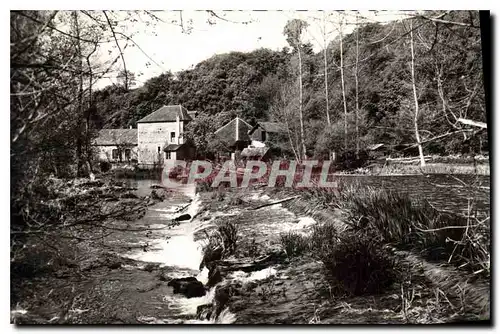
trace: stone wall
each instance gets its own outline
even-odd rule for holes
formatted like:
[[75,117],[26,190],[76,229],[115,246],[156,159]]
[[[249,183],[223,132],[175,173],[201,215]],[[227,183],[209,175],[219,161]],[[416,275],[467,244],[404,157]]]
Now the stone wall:
[[[165,152],[162,151],[167,142],[173,144],[181,144],[185,141],[182,135],[179,139],[179,134],[184,134],[184,122],[162,122],[160,123],[138,123],[138,145],[139,149],[138,154],[138,159],[140,164],[153,164],[161,162],[165,159]],[[175,132],[175,137],[170,136]]]

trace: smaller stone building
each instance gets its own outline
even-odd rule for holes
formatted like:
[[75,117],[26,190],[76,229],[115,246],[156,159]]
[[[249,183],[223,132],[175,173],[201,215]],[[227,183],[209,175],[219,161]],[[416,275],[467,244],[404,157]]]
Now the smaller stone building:
[[128,163],[137,162],[138,154],[138,150],[137,129],[103,129],[99,131],[98,136],[91,145],[94,147],[99,161],[116,162],[124,162]]
[[264,146],[270,149],[259,159],[264,159],[273,156],[282,156],[284,151],[285,153],[288,148],[288,143],[287,132],[285,124],[277,122],[258,122],[248,133],[252,141],[250,148]]

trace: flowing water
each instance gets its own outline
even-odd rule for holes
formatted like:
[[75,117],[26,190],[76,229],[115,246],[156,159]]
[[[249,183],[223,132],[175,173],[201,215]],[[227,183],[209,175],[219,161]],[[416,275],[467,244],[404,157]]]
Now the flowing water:
[[[147,241],[149,246],[147,250],[137,249],[124,253],[123,256],[139,261],[153,263],[159,263],[161,267],[168,267],[167,275],[172,278],[179,278],[192,276],[205,285],[208,280],[208,269],[199,267],[203,257],[202,248],[202,241],[195,241],[194,234],[199,230],[210,226],[215,217],[228,214],[217,212],[211,212],[211,219],[201,220],[198,216],[201,202],[198,194],[196,194],[194,186],[180,186],[166,200],[149,208],[145,216],[139,222],[154,228],[158,228],[153,237],[142,241]],[[172,317],[159,319],[152,317],[146,317],[140,320],[146,323],[162,324],[179,323],[233,323],[236,317],[227,310],[223,311],[216,320],[200,320],[196,319],[197,306],[212,303],[216,287],[212,287],[205,296],[193,298],[187,298],[179,294],[169,294],[162,297],[165,303],[172,312]],[[137,187],[137,195],[148,195],[151,191],[151,186],[159,182],[154,180],[126,180],[128,186]],[[175,226],[171,224],[173,219],[182,214],[189,214],[192,218]]]

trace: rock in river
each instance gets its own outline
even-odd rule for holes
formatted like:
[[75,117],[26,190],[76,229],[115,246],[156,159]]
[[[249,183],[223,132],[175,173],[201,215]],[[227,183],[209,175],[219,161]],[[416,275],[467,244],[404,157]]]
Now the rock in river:
[[169,282],[167,286],[172,286],[174,289],[174,293],[184,294],[188,298],[196,297],[200,297],[205,295],[205,289],[202,283],[198,281],[195,277],[186,277],[184,278],[174,279]]
[[197,306],[197,319],[204,320],[210,320],[213,310],[213,305],[211,304],[205,304]]
[[191,219],[191,215],[189,214],[183,214],[179,216],[175,218],[174,217],[174,221],[182,221],[189,220]]

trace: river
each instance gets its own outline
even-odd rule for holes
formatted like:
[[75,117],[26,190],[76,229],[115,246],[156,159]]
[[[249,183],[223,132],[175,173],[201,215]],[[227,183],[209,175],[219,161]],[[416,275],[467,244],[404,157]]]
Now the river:
[[[463,212],[467,211],[468,202],[472,200],[480,211],[490,211],[490,176],[454,175],[448,175],[434,174],[429,176],[417,175],[385,176],[334,176],[334,179],[348,184],[356,183],[366,186],[377,188],[382,188],[407,193],[416,198],[422,198],[426,199],[439,208],[445,210],[453,211],[457,210]],[[150,186],[160,182],[156,180],[140,179],[142,180],[126,180],[129,186],[138,188],[137,193],[140,195],[148,195],[151,191]],[[464,187],[463,182],[468,185],[474,184],[480,187]],[[193,194],[194,190],[190,189]]]
[[[468,207],[468,203],[474,204],[477,209],[482,212],[490,212],[490,176],[458,175],[449,175],[433,174],[428,176],[420,175],[380,176],[341,176],[337,177],[340,182],[353,183],[358,183],[364,186],[387,189],[395,191],[407,193],[415,198],[425,199],[438,208],[442,210],[466,212]],[[468,187],[468,185],[474,185],[478,187]]]

